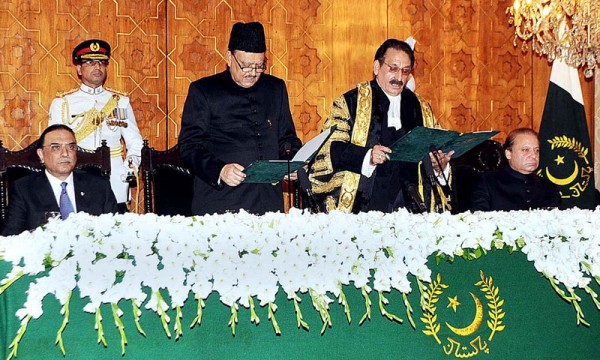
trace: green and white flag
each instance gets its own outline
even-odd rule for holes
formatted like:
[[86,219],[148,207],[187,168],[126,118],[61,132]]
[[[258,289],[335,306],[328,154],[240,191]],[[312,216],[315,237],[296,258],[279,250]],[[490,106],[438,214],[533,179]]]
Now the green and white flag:
[[553,64],[545,106],[539,133],[540,139],[540,161],[539,174],[547,178],[559,187],[562,199],[561,209],[575,207],[591,209],[595,207],[595,199],[592,155],[589,134],[586,121],[583,99],[578,73],[576,69],[559,60],[555,60]]

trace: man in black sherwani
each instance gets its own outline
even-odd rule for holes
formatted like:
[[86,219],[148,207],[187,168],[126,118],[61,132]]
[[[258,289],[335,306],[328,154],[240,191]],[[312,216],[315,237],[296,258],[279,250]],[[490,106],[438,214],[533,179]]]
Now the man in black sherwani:
[[192,212],[199,215],[244,210],[256,214],[283,210],[282,184],[244,184],[245,175],[242,171],[255,160],[269,160],[284,159],[293,155],[301,147],[290,112],[287,90],[283,80],[264,73],[267,68],[266,46],[263,26],[257,22],[235,24],[232,29],[226,59],[228,67],[224,72],[197,80],[190,85],[183,112],[179,143],[181,158],[191,169],[195,176]]
[[529,128],[519,128],[510,132],[503,146],[507,164],[496,171],[482,174],[474,189],[470,207],[472,211],[508,211],[555,208],[560,206],[561,202],[560,192],[557,186],[549,180],[537,175],[540,157],[540,148],[538,132]]

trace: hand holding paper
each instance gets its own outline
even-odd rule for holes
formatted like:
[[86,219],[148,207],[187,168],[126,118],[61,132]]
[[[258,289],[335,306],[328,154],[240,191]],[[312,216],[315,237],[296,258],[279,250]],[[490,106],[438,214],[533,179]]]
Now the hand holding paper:
[[236,163],[232,163],[225,165],[222,169],[220,173],[220,179],[226,184],[233,187],[237,186],[243,182],[247,175],[243,171],[244,167]]
[[432,145],[437,149],[448,155],[454,149],[453,157],[459,157],[471,149],[500,132],[498,131],[490,131],[463,133],[448,130],[420,127],[416,127],[398,140],[391,146],[392,152],[389,159],[393,161],[417,162],[421,161],[429,152]]
[[[246,178],[243,183],[277,183],[288,173],[288,160],[257,160],[248,166],[244,171]],[[335,130],[335,126],[324,131],[309,141],[300,149],[289,163],[289,169],[292,174],[306,164],[312,159]]]
[[382,164],[386,161],[389,160],[389,155],[392,151],[391,149],[385,146],[380,145],[376,145],[372,148],[371,153],[370,164],[373,165],[377,165]]
[[443,172],[446,167],[450,161],[455,151],[453,150],[447,153],[440,150],[434,149],[429,153],[430,160],[432,163],[433,168],[437,176],[438,175]]

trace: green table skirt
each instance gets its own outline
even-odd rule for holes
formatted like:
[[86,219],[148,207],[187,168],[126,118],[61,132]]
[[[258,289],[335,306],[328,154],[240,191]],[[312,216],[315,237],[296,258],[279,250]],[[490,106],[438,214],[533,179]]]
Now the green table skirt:
[[[412,315],[416,329],[409,323],[402,295],[396,292],[385,294],[389,301],[384,309],[404,320],[401,324],[382,316],[379,307],[379,295],[375,292],[370,293],[372,318],[359,325],[366,310],[365,301],[360,291],[351,286],[344,287],[353,319],[349,325],[342,306],[336,302],[330,304],[332,325],[321,334],[323,323],[308,294],[301,294],[300,309],[310,330],[298,328],[293,302],[280,290],[276,302],[278,309],[275,314],[282,335],[275,335],[266,307],[257,307],[260,325],[250,323],[250,311],[240,306],[235,337],[228,325],[231,309],[220,302],[215,292],[208,297],[201,325],[190,329],[189,325],[196,315],[197,304],[191,295],[183,308],[183,336],[176,340],[173,330],[175,311],[169,309],[171,338],[166,337],[159,316],[145,309],[139,321],[147,336],[136,331],[129,300],[120,302],[119,306],[125,313],[122,318],[128,342],[125,348],[125,359],[435,359],[458,358],[493,359],[600,359],[600,313],[584,290],[579,290],[582,308],[590,327],[576,324],[576,314],[572,306],[557,295],[548,282],[521,253],[509,254],[505,251],[496,251],[477,260],[469,261],[458,259],[453,263],[444,262],[438,265],[431,258],[432,280],[440,279],[435,296],[435,312],[426,317],[420,307],[420,296],[415,279],[411,279],[414,288],[408,299],[414,311]],[[86,302],[75,290],[70,304],[70,321],[63,334],[66,358],[55,344],[56,333],[62,322],[58,300],[48,297],[44,301],[44,315],[30,322],[19,346],[17,359],[121,359],[120,335],[114,324],[110,305],[102,305],[103,324],[106,335],[107,347],[97,343],[94,315],[81,311]],[[0,354],[5,359],[10,352],[8,348],[20,325],[15,313],[23,304],[30,279],[21,279],[0,296]],[[488,285],[498,289],[495,296],[487,296],[481,281],[482,273]],[[10,264],[0,263],[2,277],[10,268]],[[423,332],[437,328],[434,337]]]

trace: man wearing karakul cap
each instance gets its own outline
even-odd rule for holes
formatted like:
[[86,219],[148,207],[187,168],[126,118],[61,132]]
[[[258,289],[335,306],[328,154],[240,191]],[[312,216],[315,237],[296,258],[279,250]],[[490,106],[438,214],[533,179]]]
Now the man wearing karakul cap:
[[[137,173],[136,169],[140,162],[141,150],[143,143],[129,98],[122,93],[108,89],[103,86],[107,76],[107,68],[111,53],[111,46],[103,40],[93,39],[82,42],[72,51],[72,60],[82,83],[79,87],[57,95],[51,104],[49,112],[50,117],[49,125],[58,124],[65,124],[74,130],[78,145],[85,149],[94,150],[101,145],[103,139],[111,149],[111,174],[110,178],[111,186],[117,200],[120,212],[127,210],[126,203],[129,198],[129,184],[128,177]],[[122,147],[121,138],[125,141],[126,150]]]
[[192,212],[199,215],[244,210],[256,214],[283,210],[283,200],[281,184],[244,184],[245,175],[242,171],[255,160],[263,159],[268,160],[283,159],[294,154],[301,146],[301,141],[297,137],[289,106],[287,90],[284,81],[263,72],[267,69],[266,46],[263,26],[257,22],[237,23],[233,26],[226,55],[227,69],[223,72],[194,81],[190,85],[183,112],[179,143],[181,158],[191,169],[195,176]]

